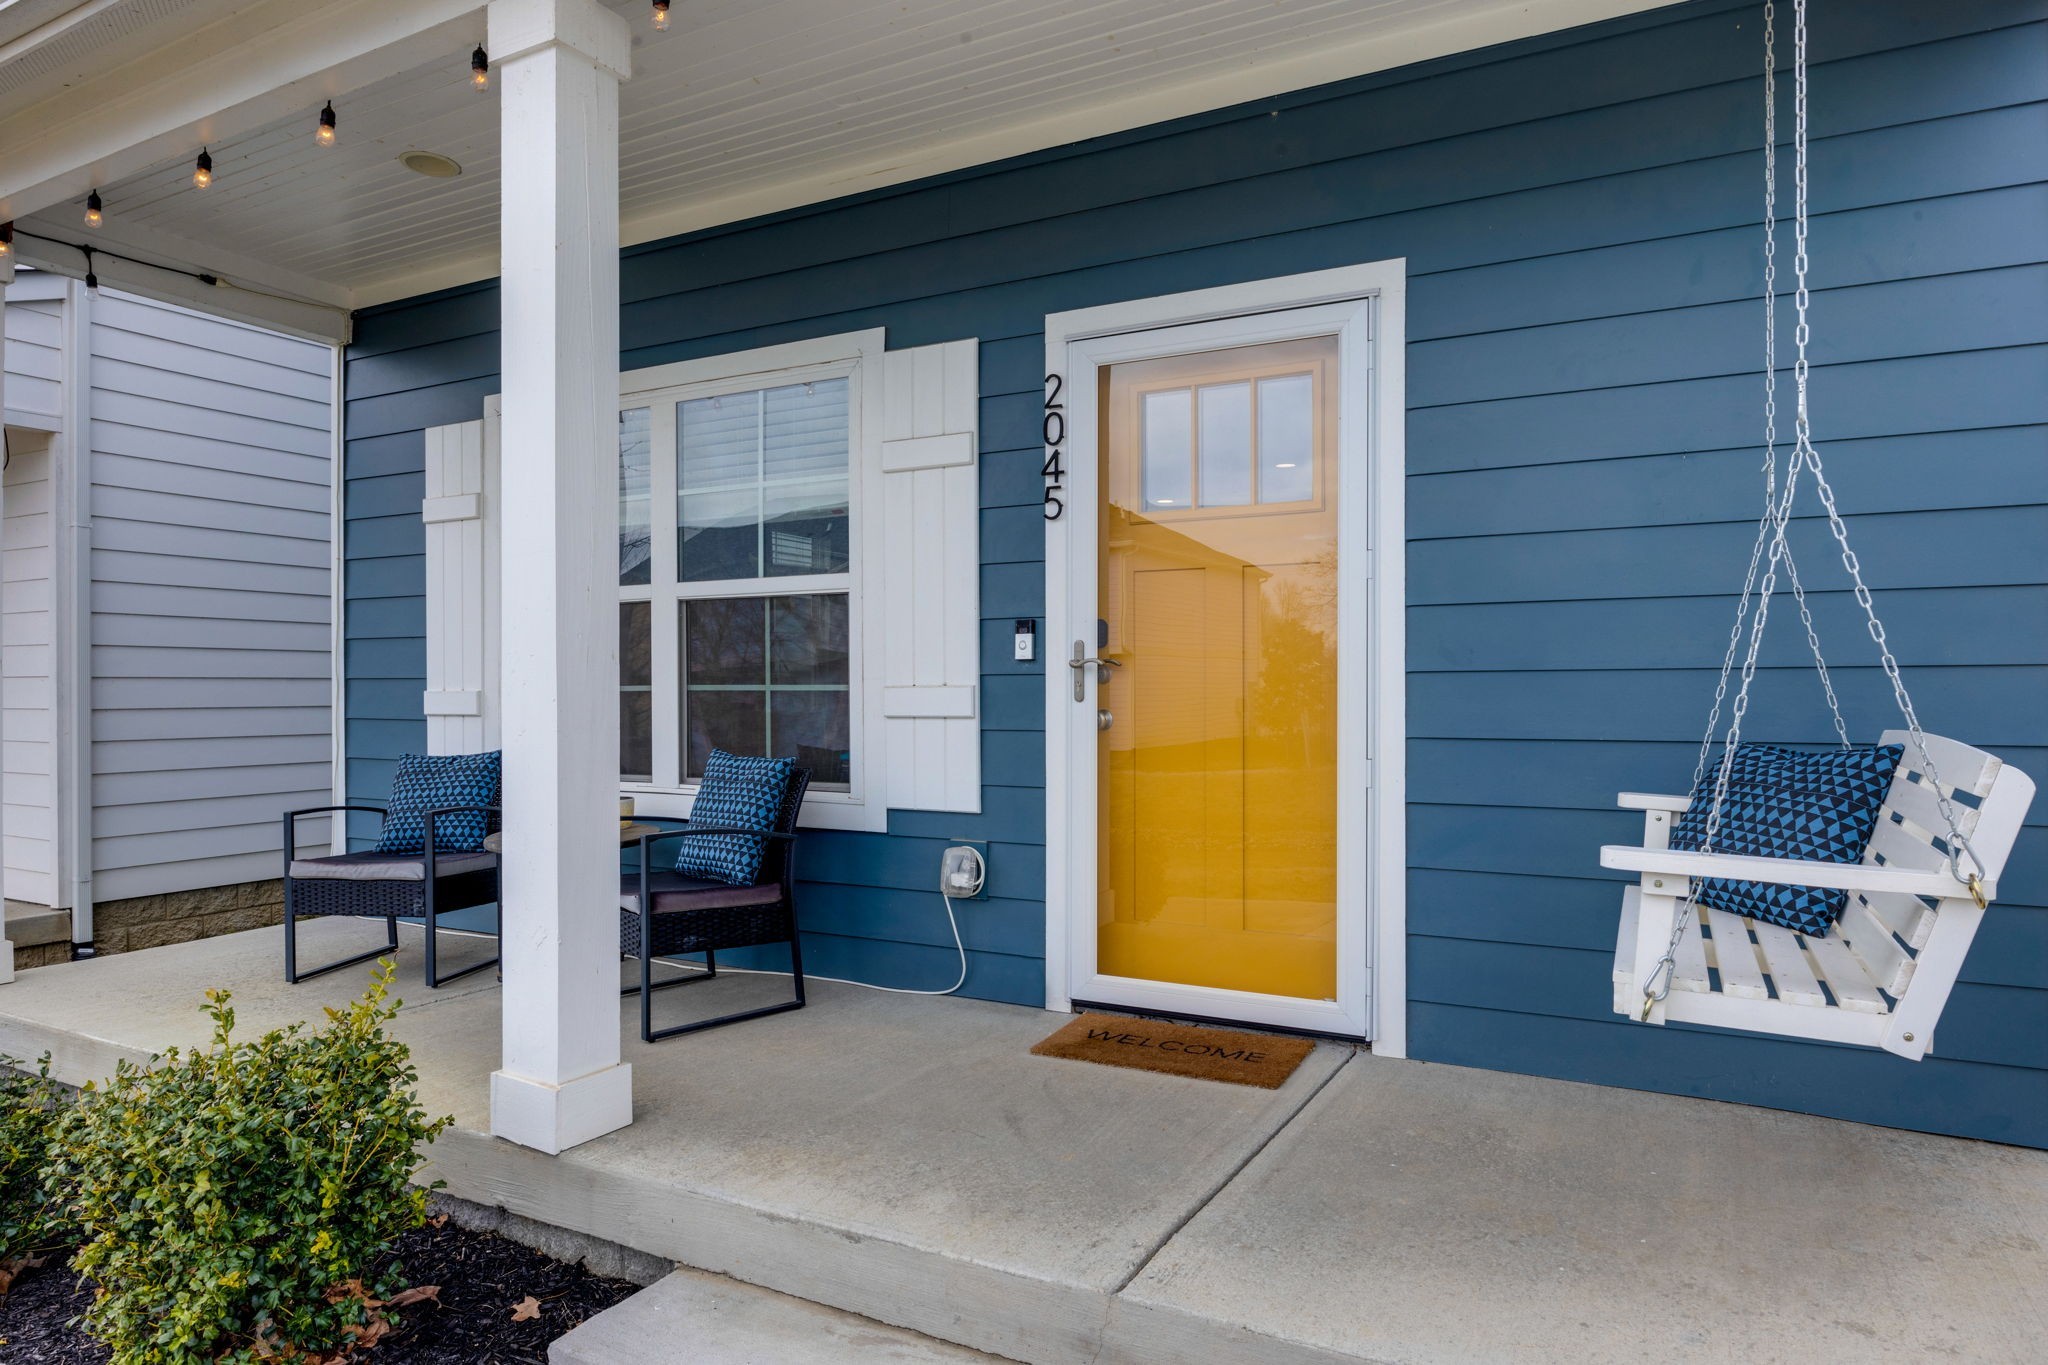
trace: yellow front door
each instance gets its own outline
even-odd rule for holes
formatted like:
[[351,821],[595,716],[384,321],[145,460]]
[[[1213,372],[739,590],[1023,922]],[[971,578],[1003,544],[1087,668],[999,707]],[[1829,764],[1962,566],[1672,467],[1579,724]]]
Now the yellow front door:
[[1312,338],[1110,365],[1099,371],[1103,512],[1100,522],[1098,655],[1116,666],[1100,670],[1098,971],[1105,975],[1315,1000],[1336,998],[1337,479],[1335,470],[1338,348],[1335,338]]

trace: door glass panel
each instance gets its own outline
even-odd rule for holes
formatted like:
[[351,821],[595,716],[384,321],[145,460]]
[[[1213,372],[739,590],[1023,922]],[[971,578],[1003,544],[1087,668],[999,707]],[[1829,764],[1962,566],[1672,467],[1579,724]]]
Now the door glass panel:
[[1258,401],[1259,502],[1276,503],[1304,501],[1313,496],[1315,466],[1313,444],[1315,416],[1313,397],[1314,380],[1310,374],[1296,374],[1261,379],[1257,385]]
[[1111,366],[1102,379],[1104,508],[1100,568],[1103,656],[1117,661],[1097,693],[1110,720],[1099,741],[1098,971],[1110,975],[1315,1000],[1336,997],[1336,675],[1335,339],[1319,337]]
[[1242,506],[1252,501],[1252,471],[1251,386],[1248,382],[1204,386],[1198,390],[1200,424],[1197,463],[1201,506]]
[[1144,506],[1149,509],[1191,506],[1192,500],[1192,462],[1189,391],[1184,389],[1147,393],[1143,398],[1140,439],[1142,443]]

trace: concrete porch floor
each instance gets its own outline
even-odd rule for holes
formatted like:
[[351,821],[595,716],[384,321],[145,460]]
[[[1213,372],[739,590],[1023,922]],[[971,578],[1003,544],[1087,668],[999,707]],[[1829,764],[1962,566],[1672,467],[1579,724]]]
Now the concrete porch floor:
[[[1326,1044],[1274,1092],[1031,1056],[1027,1049],[1060,1022],[1044,1012],[963,1000],[909,998],[820,984],[807,1010],[644,1047],[623,1000],[620,1021],[637,1093],[634,1125],[553,1159],[488,1137],[487,1076],[497,1063],[499,993],[490,973],[427,992],[415,933],[400,954],[398,1034],[412,1046],[426,1106],[457,1118],[431,1155],[452,1194],[986,1352],[1031,1362],[1175,1362],[1807,1360],[1885,1353],[1989,1361],[2040,1360],[2048,1329],[2048,1154],[1732,1106],[1382,1058]],[[57,1075],[74,1082],[107,1074],[117,1059],[204,1040],[201,991],[226,986],[248,1033],[313,1016],[360,990],[367,967],[291,987],[281,981],[281,930],[265,930],[27,972],[0,990],[0,1051],[31,1058],[49,1049]],[[783,978],[741,976],[657,996],[660,1021],[726,1010],[785,988]],[[381,925],[316,923],[305,950],[319,958],[373,944]],[[450,943],[443,970],[483,947]]]

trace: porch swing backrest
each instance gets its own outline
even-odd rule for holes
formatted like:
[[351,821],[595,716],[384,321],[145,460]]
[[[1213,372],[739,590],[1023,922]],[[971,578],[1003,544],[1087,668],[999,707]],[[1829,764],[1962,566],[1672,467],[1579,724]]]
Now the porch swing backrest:
[[[1874,982],[1896,997],[1910,984],[1916,960],[1900,944],[1917,951],[1927,945],[1939,912],[1937,904],[1900,892],[1866,891],[1849,893],[1846,909],[1832,936],[1840,939],[1863,963]],[[1949,867],[1948,845],[1937,831],[1947,827],[1933,788],[1912,761],[1910,748],[1882,807],[1863,860],[1868,865],[1934,871]],[[2012,842],[1992,834],[1990,847],[1976,838],[1982,802],[1990,793],[2003,766],[1999,758],[1938,735],[1924,737],[1955,814],[1957,827],[1986,865],[1987,880],[1996,881]],[[1881,736],[1880,745],[1909,744],[1908,732],[1894,729]]]

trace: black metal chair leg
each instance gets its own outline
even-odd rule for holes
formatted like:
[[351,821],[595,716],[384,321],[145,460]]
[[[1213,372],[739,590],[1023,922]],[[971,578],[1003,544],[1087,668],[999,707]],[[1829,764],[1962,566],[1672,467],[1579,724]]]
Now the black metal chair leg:
[[296,984],[298,979],[296,967],[296,918],[293,912],[290,881],[286,879],[284,891],[285,978],[288,984]]
[[297,984],[331,972],[396,953],[399,947],[395,916],[387,916],[387,944],[311,970],[301,971],[297,967],[296,922],[298,917],[293,914],[288,894],[285,910],[286,981],[290,984]]
[[[649,1032],[650,1006],[649,995],[642,993],[643,1040],[649,1043],[671,1037],[804,1008],[806,1001],[799,942],[793,936],[790,942],[794,998],[787,1002]],[[690,981],[711,979],[707,976],[685,978]],[[643,981],[647,972],[643,966]]]
[[431,979],[430,986],[436,988],[458,980],[473,973],[498,966],[501,958],[495,956],[486,960]]
[[444,975],[438,972],[438,929],[436,912],[429,905],[425,915],[425,970],[427,985],[435,989],[473,973],[499,965],[501,956],[495,955],[487,959]]
[[392,943],[307,971],[300,971],[286,979],[290,984],[297,984],[331,972],[389,955],[397,950],[397,943]]
[[[659,991],[675,987],[695,984],[716,978],[715,971],[684,970],[682,974],[668,979],[652,981],[651,990]],[[635,995],[642,989],[638,984],[622,987],[620,993],[621,997]],[[671,966],[680,966],[669,959],[660,959]]]
[[803,1008],[805,1003],[799,999],[783,1003],[673,1027],[650,1033],[643,1033],[643,1039],[650,1043],[658,1040]]

